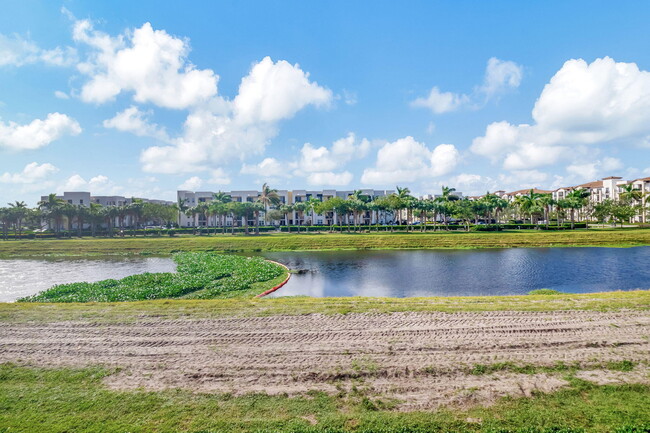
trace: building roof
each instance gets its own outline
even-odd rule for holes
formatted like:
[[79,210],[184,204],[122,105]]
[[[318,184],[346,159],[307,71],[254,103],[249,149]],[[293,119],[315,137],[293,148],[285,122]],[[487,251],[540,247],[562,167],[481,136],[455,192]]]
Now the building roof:
[[575,186],[570,189],[581,188],[590,188],[590,189],[603,187],[603,182],[602,180],[600,181],[594,181]]
[[622,179],[622,177],[612,176],[607,177],[603,178],[603,180],[618,179]]
[[542,190],[537,188],[526,188],[528,189],[524,189],[506,193],[506,195],[510,195],[525,194],[529,193],[532,189],[533,193],[540,194],[547,194],[553,192],[549,190]]
[[642,181],[650,181],[650,177],[644,177],[646,178],[641,178],[635,179],[631,182]]

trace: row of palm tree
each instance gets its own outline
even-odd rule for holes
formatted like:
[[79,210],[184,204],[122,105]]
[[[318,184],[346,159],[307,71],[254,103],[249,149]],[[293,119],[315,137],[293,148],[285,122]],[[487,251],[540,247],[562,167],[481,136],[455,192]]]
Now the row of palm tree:
[[[255,231],[259,232],[260,214],[263,214],[263,221],[265,225],[273,221],[283,223],[291,233],[291,223],[294,219],[299,233],[303,224],[308,221],[313,223],[315,215],[326,215],[330,226],[354,226],[369,225],[372,220],[378,225],[390,220],[408,226],[408,230],[425,230],[426,224],[435,224],[434,229],[448,228],[451,220],[462,222],[468,231],[471,223],[482,221],[499,224],[505,220],[518,220],[538,224],[541,218],[548,229],[553,218],[560,226],[568,216],[573,229],[578,217],[583,220],[594,216],[594,208],[590,204],[590,191],[578,188],[571,191],[562,199],[554,200],[551,194],[536,193],[533,189],[511,202],[491,193],[472,200],[459,196],[454,188],[443,186],[440,195],[429,199],[419,199],[413,196],[408,188],[396,187],[396,192],[387,196],[373,198],[364,194],[361,190],[354,191],[345,198],[335,196],[323,201],[313,198],[291,204],[282,203],[278,192],[265,183],[259,196],[251,202],[233,202],[231,196],[222,192],[214,194],[211,200],[189,207],[180,199],[177,206],[179,221],[182,214],[193,217],[199,215],[204,225],[222,229],[225,234],[227,217],[232,220],[231,232],[241,220],[248,234],[248,221],[254,219]],[[636,210],[627,212],[632,219],[640,209],[633,202],[641,200],[642,195],[630,186],[629,191],[622,192],[620,196],[621,205]]]
[[29,220],[28,226],[41,229],[43,221],[47,222],[47,226],[59,236],[64,230],[68,235],[72,234],[73,226],[76,225],[77,235],[81,237],[84,227],[90,228],[92,236],[96,235],[98,227],[104,226],[111,237],[117,227],[123,235],[127,219],[131,222],[130,227],[134,236],[136,229],[140,228],[143,221],[154,222],[160,225],[168,224],[175,221],[175,207],[162,204],[144,202],[138,199],[132,198],[130,203],[119,206],[105,206],[95,203],[91,203],[87,206],[70,204],[53,194],[49,194],[45,199],[39,202],[36,208],[31,209],[23,202],[8,203],[10,207],[0,208],[0,222],[2,226],[2,236],[6,239],[11,228],[13,227],[15,237],[20,238],[25,225],[25,221]]
[[123,235],[125,229],[130,228],[133,236],[143,221],[170,226],[175,219],[180,227],[182,215],[199,219],[205,225],[226,232],[227,220],[231,221],[231,233],[241,222],[246,233],[249,233],[249,221],[254,220],[255,232],[259,233],[260,219],[265,226],[273,222],[282,222],[290,233],[294,221],[299,233],[303,224],[313,224],[316,215],[326,215],[330,226],[360,227],[374,222],[377,226],[391,221],[408,226],[408,230],[425,230],[426,224],[434,224],[434,230],[448,228],[451,220],[461,221],[468,230],[471,222],[483,221],[497,224],[510,220],[519,220],[537,224],[541,218],[548,229],[552,219],[561,225],[568,216],[573,229],[577,218],[584,220],[591,218],[623,222],[628,221],[640,213],[645,217],[647,195],[630,185],[623,185],[617,201],[607,200],[595,205],[591,205],[589,191],[579,188],[572,190],[562,199],[554,200],[551,194],[541,194],[532,190],[510,202],[490,192],[478,199],[470,200],[457,194],[454,188],[443,186],[439,195],[429,199],[419,199],[413,196],[408,188],[396,186],[396,192],[387,196],[372,198],[358,189],[344,198],[336,196],[324,201],[313,198],[291,204],[283,203],[277,190],[265,183],[256,199],[244,202],[234,201],[229,194],[222,192],[215,193],[211,199],[191,207],[181,198],[176,205],[155,204],[132,198],[129,204],[118,206],[102,206],[93,202],[89,206],[73,205],[52,194],[39,202],[37,208],[31,209],[23,202],[16,201],[0,209],[0,220],[3,238],[7,238],[12,227],[15,237],[21,238],[25,225],[37,228],[43,220],[59,236],[65,229],[70,236],[75,223],[79,237],[84,227],[88,226],[94,237],[99,227],[105,228],[109,236],[113,236],[115,228]]

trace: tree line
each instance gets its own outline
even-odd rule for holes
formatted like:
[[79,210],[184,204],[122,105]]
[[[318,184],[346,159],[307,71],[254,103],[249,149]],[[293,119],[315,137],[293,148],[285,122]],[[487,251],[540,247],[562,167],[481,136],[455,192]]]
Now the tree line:
[[579,188],[570,191],[565,198],[556,200],[549,194],[537,193],[533,190],[510,201],[491,193],[475,199],[459,196],[454,188],[443,186],[440,194],[434,198],[419,199],[413,196],[408,188],[396,187],[396,192],[389,195],[372,198],[358,189],[344,198],[336,196],[323,201],[313,198],[291,204],[283,203],[277,190],[265,183],[260,194],[252,201],[239,202],[224,192],[215,193],[211,200],[188,206],[186,201],[181,199],[174,205],[151,203],[133,197],[128,204],[116,206],[103,206],[94,202],[87,206],[70,204],[51,193],[34,208],[30,208],[23,202],[16,201],[0,209],[3,239],[12,231],[15,237],[20,238],[25,229],[38,230],[45,220],[49,229],[59,237],[62,233],[72,236],[74,225],[78,236],[82,236],[85,226],[94,237],[99,230],[111,237],[116,231],[124,236],[125,230],[131,229],[133,234],[146,223],[167,227],[180,226],[182,214],[194,218],[198,216],[205,225],[223,233],[229,229],[233,232],[241,224],[247,234],[250,229],[249,221],[253,221],[254,231],[259,232],[260,225],[278,224],[287,225],[287,230],[300,232],[303,225],[314,225],[316,215],[326,215],[330,227],[353,227],[357,230],[364,225],[398,224],[407,226],[407,230],[425,230],[426,225],[434,225],[434,229],[449,229],[450,221],[461,225],[467,230],[480,223],[497,225],[508,221],[538,225],[541,220],[546,228],[553,224],[558,226],[570,221],[570,227],[574,228],[576,220],[625,223],[637,216],[647,214],[645,203],[648,194],[625,184],[617,200],[608,199],[595,204],[590,201],[590,191]]

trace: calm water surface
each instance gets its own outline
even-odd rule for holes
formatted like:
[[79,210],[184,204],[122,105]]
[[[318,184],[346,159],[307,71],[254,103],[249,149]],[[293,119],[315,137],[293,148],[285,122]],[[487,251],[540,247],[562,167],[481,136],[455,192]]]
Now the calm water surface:
[[387,296],[394,297],[498,295],[524,294],[534,289],[547,288],[569,293],[584,293],[617,290],[650,289],[650,247],[631,248],[549,248],[521,249],[385,251],[323,252],[290,252],[264,253],[265,257],[284,263],[292,269],[305,269],[307,273],[292,276],[288,284],[276,292],[274,296],[304,295],[317,297],[330,296]]
[[100,259],[32,259],[0,260],[0,302],[7,302],[45,290],[56,284],[86,281],[90,282],[108,279],[118,279],[131,275],[149,272],[172,272],[176,271],[176,265],[171,258],[102,258]]
[[[262,253],[264,257],[284,263],[292,269],[306,270],[305,274],[294,274],[287,285],[271,296],[389,296],[393,297],[524,294],[533,289],[548,288],[571,293],[583,293],[614,290],[650,289],[650,247],[620,248],[548,248],[526,249],[458,250],[360,251],[340,252],[290,252]],[[0,301],[13,301],[20,297],[31,295],[57,284],[81,281],[95,281],[147,272],[173,272],[176,266],[171,258],[128,258],[104,259],[0,260]]]

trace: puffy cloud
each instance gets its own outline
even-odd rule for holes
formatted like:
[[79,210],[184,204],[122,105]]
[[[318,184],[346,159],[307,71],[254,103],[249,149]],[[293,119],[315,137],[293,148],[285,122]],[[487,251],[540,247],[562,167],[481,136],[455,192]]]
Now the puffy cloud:
[[471,95],[448,92],[442,92],[438,87],[434,86],[427,97],[418,98],[411,102],[411,107],[424,108],[431,110],[434,114],[438,114],[455,111],[465,107],[476,108],[480,108],[480,105],[476,102],[479,98],[487,101],[503,93],[508,90],[518,88],[521,82],[523,75],[523,67],[514,62],[501,60],[495,57],[493,57],[488,60],[483,84],[475,88]]
[[480,92],[484,93],[488,98],[501,93],[509,89],[519,88],[523,75],[523,67],[512,61],[504,61],[492,56],[488,61],[484,80],[484,84],[480,88]]
[[37,119],[26,125],[20,125],[14,122],[5,123],[0,121],[0,147],[6,147],[12,149],[19,150],[36,149],[45,146],[54,141],[66,135],[78,135],[82,130],[78,122],[64,114],[57,113],[49,113],[45,120]]
[[624,166],[621,160],[617,158],[605,157],[605,158],[593,162],[581,163],[575,163],[566,167],[566,170],[569,175],[569,179],[576,179],[576,181],[585,181],[599,178],[609,174],[614,170],[621,170]]
[[46,50],[39,47],[33,42],[16,35],[10,37],[0,34],[0,66],[15,66],[20,67],[28,64],[41,63],[52,66],[71,66],[77,62],[77,54],[75,49],[71,47],[57,47],[50,50]]
[[438,87],[434,86],[426,98],[418,98],[411,102],[411,107],[424,108],[429,108],[434,114],[438,114],[455,111],[470,102],[469,96],[461,94],[457,94],[449,92],[441,92]]
[[149,22],[141,27],[118,36],[112,37],[100,31],[96,31],[88,20],[75,21],[73,36],[75,41],[88,45],[93,50],[86,61],[78,65],[79,71],[91,79],[82,86],[81,97],[84,102],[103,103],[113,99],[122,92],[133,92],[133,99],[141,104],[149,102],[162,107],[178,109],[186,108],[208,100],[216,94],[218,78],[211,69],[200,70],[186,60],[190,49],[188,40],[173,37],[163,30],[154,30]]
[[274,63],[268,56],[254,66],[248,75],[242,79],[238,93],[233,102],[235,119],[242,124],[267,123],[273,123],[293,117],[296,113],[308,105],[322,106],[329,104],[332,99],[331,91],[320,86],[315,82],[309,82],[309,74],[301,70],[298,64],[293,65],[283,60]]
[[298,164],[300,172],[324,172],[333,170],[352,160],[365,157],[370,149],[370,142],[364,138],[358,142],[354,133],[349,133],[346,137],[336,140],[330,149],[323,146],[317,148],[309,143],[305,143],[301,150],[301,156]]
[[290,168],[292,168],[292,164],[284,163],[274,158],[264,158],[260,163],[249,165],[244,163],[240,171],[241,174],[254,175],[266,178],[291,177],[292,176]]
[[209,183],[213,184],[226,185],[230,184],[231,180],[227,173],[222,169],[218,168],[211,171],[211,176],[207,183]]
[[309,185],[326,186],[344,186],[349,185],[353,178],[353,174],[348,171],[343,172],[318,172],[312,173],[307,176],[307,181]]
[[179,191],[180,190],[195,191],[197,190],[203,185],[203,181],[197,176],[193,176],[184,181],[183,183],[178,186]]
[[206,170],[212,164],[220,164],[235,159],[243,160],[251,156],[261,154],[270,140],[278,134],[278,122],[292,117],[307,105],[321,106],[328,103],[332,97],[331,92],[308,80],[308,74],[302,71],[298,66],[282,61],[275,63],[268,57],[253,66],[249,75],[243,78],[236,98],[232,101],[227,101],[217,97],[204,107],[193,110],[186,119],[182,136],[171,139],[172,146],[155,146],[145,149],[141,155],[144,170],[149,172],[178,173]]
[[157,125],[149,122],[149,117],[152,112],[144,112],[140,110],[135,106],[131,106],[125,110],[116,114],[113,118],[104,120],[103,126],[107,128],[113,128],[120,131],[129,132],[139,136],[148,136],[156,138],[162,141],[169,141],[169,137],[165,131]]
[[431,156],[431,176],[437,177],[445,175],[451,172],[457,165],[460,159],[460,154],[453,144],[442,144],[433,149]]
[[55,97],[66,100],[69,99],[69,95],[66,93],[58,90],[54,92]]
[[629,142],[642,145],[650,139],[650,72],[640,70],[635,63],[618,63],[606,56],[589,64],[581,59],[567,61],[544,88],[533,109],[532,114],[535,123],[515,125],[505,122],[496,122],[488,125],[485,135],[474,139],[471,149],[474,153],[488,157],[495,161],[502,161],[505,169],[525,169],[550,165],[562,160],[571,159],[573,151],[580,146],[613,142]]
[[59,171],[59,169],[53,165],[49,163],[38,164],[37,162],[33,162],[26,165],[22,171],[18,173],[10,173],[6,172],[0,176],[0,183],[19,184],[32,184],[37,182],[41,182],[49,176]]
[[78,173],[67,178],[64,183],[59,186],[56,190],[65,191],[86,191],[91,192],[95,195],[115,195],[123,193],[123,188],[117,185],[105,175],[98,175],[93,177],[87,181],[81,176]]
[[460,156],[455,146],[448,144],[442,144],[430,151],[423,143],[417,142],[411,135],[388,143],[378,150],[375,167],[364,170],[361,180],[363,184],[384,185],[399,182],[412,182],[420,179],[445,175],[453,171],[460,160]]

